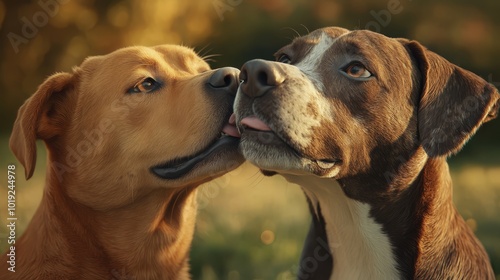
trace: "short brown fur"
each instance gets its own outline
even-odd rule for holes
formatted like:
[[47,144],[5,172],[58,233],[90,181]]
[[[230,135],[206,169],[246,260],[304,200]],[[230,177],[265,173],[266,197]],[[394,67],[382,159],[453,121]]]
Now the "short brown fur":
[[[151,173],[150,167],[170,160],[191,155],[205,148],[218,136],[231,111],[233,95],[217,92],[208,92],[206,84],[214,71],[190,49],[178,46],[163,45],[154,48],[134,47],[122,49],[107,55],[89,58],[71,73],[60,73],[49,77],[20,109],[10,140],[11,149],[25,168],[27,178],[31,177],[35,168],[36,154],[35,140],[42,139],[45,143],[49,153],[45,190],[41,203],[26,231],[16,242],[16,272],[7,271],[8,257],[4,254],[0,259],[0,279],[189,279],[188,254],[193,234],[196,214],[196,187],[237,167],[242,161],[235,147],[205,163],[201,162],[189,173],[179,179],[165,180]],[[157,91],[148,93],[126,93],[145,77],[153,77],[163,84]]]
[[[414,41],[390,38],[367,30],[351,31],[336,27],[326,27],[299,38],[276,53],[277,62],[256,59],[245,63],[241,69],[242,82],[235,107],[236,120],[240,122],[242,152],[247,159],[270,175],[281,174],[288,180],[299,183],[308,197],[313,218],[302,256],[298,279],[347,279],[359,277],[363,279],[494,279],[494,274],[486,251],[454,207],[452,199],[452,184],[445,156],[458,152],[481,125],[497,116],[500,102],[500,95],[494,86],[478,76],[453,64]],[[372,220],[382,228],[380,237],[387,236],[390,244],[388,258],[382,258],[383,252],[374,246],[355,252],[339,249],[338,242],[330,248],[333,261],[318,261],[314,270],[307,266],[317,256],[318,240],[326,241],[340,237],[352,242],[347,244],[362,244],[377,232],[364,229],[362,223]],[[337,201],[352,203],[351,209],[362,203],[370,208],[368,217],[361,218]],[[242,122],[248,117],[258,119],[268,127],[268,131],[257,131]],[[362,237],[351,239],[354,235],[339,235],[343,228],[350,232],[364,231]],[[358,268],[366,256],[373,257],[370,265]],[[360,76],[347,72],[353,66],[359,67]],[[384,244],[382,238],[371,242],[376,245]],[[341,215],[352,219],[339,219]]]

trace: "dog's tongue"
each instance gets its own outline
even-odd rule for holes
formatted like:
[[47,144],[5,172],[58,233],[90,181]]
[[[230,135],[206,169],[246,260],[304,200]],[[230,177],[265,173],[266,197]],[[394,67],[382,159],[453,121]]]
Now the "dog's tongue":
[[[242,119],[241,124],[249,127],[256,130],[263,131],[271,131],[271,128],[261,120],[258,118],[254,116],[249,116],[251,117],[246,117]],[[224,126],[222,132],[230,136],[240,138],[241,136],[236,126],[236,118],[234,112],[230,117],[227,124]]]
[[244,125],[245,125],[253,129],[261,131],[271,131],[271,128],[261,120],[258,118],[254,116],[249,116],[251,117],[246,117],[241,120],[241,124]]
[[233,113],[230,117],[227,124],[223,127],[222,132],[230,136],[240,138],[241,136],[241,135],[236,127],[235,122],[235,114]]

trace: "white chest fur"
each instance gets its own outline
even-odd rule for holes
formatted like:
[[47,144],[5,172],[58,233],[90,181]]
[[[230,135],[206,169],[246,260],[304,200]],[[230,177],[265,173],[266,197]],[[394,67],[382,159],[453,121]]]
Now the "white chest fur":
[[395,259],[388,236],[383,232],[382,228],[370,215],[370,205],[356,201],[346,197],[339,185],[333,179],[325,179],[312,176],[305,176],[285,175],[284,177],[289,181],[300,185],[316,209],[319,202],[326,225],[326,230],[329,246],[333,256],[333,273],[330,279],[380,279],[387,280],[400,278]]

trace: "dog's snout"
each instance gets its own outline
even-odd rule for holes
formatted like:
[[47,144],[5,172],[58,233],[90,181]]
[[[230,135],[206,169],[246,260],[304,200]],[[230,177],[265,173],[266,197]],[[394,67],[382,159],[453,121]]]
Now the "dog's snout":
[[237,90],[238,86],[238,82],[239,70],[235,68],[231,67],[225,67],[216,70],[209,79],[208,83],[212,87],[218,89],[227,89],[230,93],[235,94]]
[[243,92],[247,95],[255,97],[263,95],[267,91],[272,88],[280,85],[285,80],[280,70],[277,66],[277,63],[258,59],[255,60],[252,60],[244,64],[241,70],[240,77],[239,79],[243,81],[241,85]]

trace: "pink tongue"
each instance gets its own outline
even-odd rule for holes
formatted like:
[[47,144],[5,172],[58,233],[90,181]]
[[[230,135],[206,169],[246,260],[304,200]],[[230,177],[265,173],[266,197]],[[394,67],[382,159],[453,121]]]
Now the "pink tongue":
[[239,138],[241,137],[241,135],[237,129],[235,123],[235,114],[233,113],[230,117],[227,124],[223,127],[222,132],[223,132],[228,135],[231,136]]
[[244,125],[245,125],[256,130],[265,131],[271,131],[271,128],[262,121],[256,117],[254,116],[249,116],[251,117],[247,117],[241,120],[241,124]]
[[228,135],[234,137],[240,138],[241,136],[235,125],[230,124],[226,124],[221,131]]

